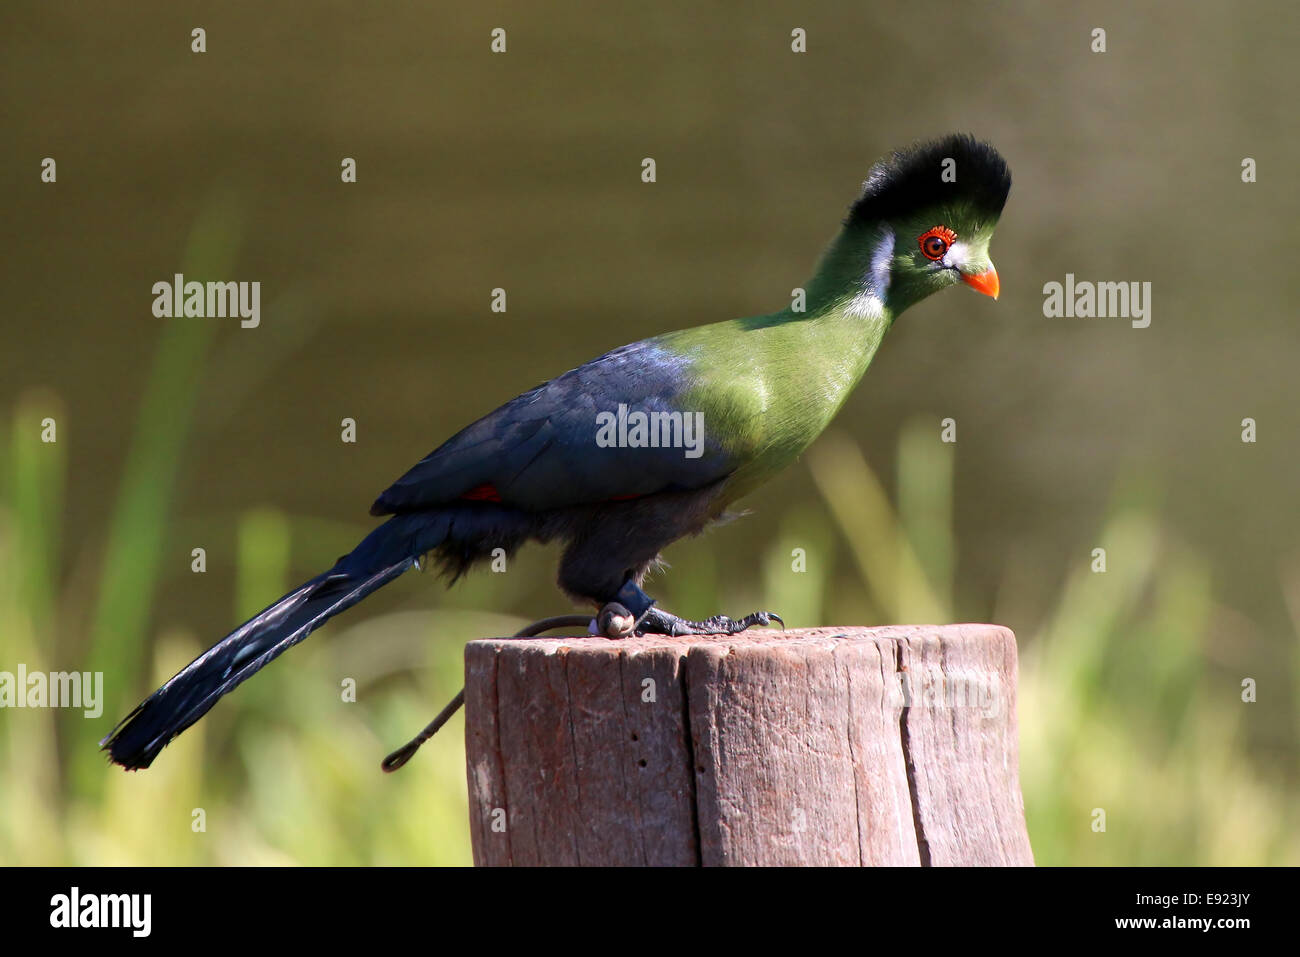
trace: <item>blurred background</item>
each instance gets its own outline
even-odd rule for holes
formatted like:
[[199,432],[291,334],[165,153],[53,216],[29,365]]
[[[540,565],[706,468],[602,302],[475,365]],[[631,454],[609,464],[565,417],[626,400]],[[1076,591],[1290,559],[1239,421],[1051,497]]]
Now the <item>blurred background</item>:
[[[459,687],[463,642],[571,609],[553,586],[554,552],[531,547],[500,574],[481,571],[449,593],[428,573],[401,578],[237,690],[141,775],[108,769],[96,743],[141,697],[244,618],[330,563],[367,532],[372,498],[443,439],[508,398],[612,347],[666,330],[782,308],[811,271],[874,159],[915,139],[966,129],[994,143],[1011,164],[1015,183],[992,249],[1003,284],[999,303],[957,289],[905,314],[832,429],[799,464],[751,499],[752,517],[673,547],[653,593],[685,616],[773,607],[793,626],[992,620],[1015,629],[1021,650],[1021,773],[1031,839],[1040,864],[1300,864],[1300,512],[1296,508],[1297,229],[1296,6],[1274,3],[872,3],[704,5],[321,3],[289,12],[254,3],[6,4],[0,10],[5,317],[0,362],[0,670],[103,670],[105,711],[0,710],[0,862],[22,864],[468,864],[469,856],[461,716],[397,775],[380,774],[379,759],[419,730]],[[154,318],[151,284],[184,276],[262,282],[262,321]],[[1152,283],[1152,324],[1044,318],[1042,285],[1076,278]],[[357,159],[357,183],[340,182],[342,158]],[[1258,183],[1241,182],[1243,157],[1258,161]],[[57,160],[57,183],[40,182],[42,158]],[[507,53],[489,52],[494,27],[507,30]],[[343,417],[356,419],[357,443],[339,441]],[[957,443],[938,441],[945,417],[957,420]],[[641,183],[642,158],[656,159],[658,182]],[[507,289],[508,312],[490,311],[493,288]],[[807,30],[807,53],[791,53],[792,29]],[[206,29],[207,53],[190,52],[193,28]],[[1244,417],[1258,422],[1258,443],[1241,442]],[[42,419],[57,421],[57,443],[41,442]],[[791,571],[791,549],[806,549],[807,572]],[[1093,28],[1106,29],[1106,53],[1091,52]],[[1093,548],[1106,548],[1107,571],[1092,572]],[[345,678],[357,681],[356,703],[340,701]],[[1258,701],[1241,702],[1246,678],[1258,682]]]

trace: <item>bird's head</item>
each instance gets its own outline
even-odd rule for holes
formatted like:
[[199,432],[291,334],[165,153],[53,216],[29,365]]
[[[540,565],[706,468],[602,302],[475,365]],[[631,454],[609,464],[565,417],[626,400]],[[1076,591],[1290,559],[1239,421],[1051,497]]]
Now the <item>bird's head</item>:
[[875,164],[866,179],[862,194],[851,208],[834,255],[838,272],[848,285],[849,309],[865,314],[885,312],[893,316],[938,290],[961,282],[996,299],[999,293],[999,278],[989,255],[989,244],[1010,189],[1011,177],[1006,163],[994,149],[968,135],[955,134],[899,152]]

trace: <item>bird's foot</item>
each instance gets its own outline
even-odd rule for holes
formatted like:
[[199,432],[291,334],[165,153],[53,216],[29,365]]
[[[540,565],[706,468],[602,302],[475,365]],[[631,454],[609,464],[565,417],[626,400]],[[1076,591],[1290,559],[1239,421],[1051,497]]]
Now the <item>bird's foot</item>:
[[767,625],[777,622],[784,628],[784,622],[778,615],[765,611],[758,611],[736,620],[724,615],[716,615],[701,621],[687,620],[652,607],[643,616],[637,628],[639,634],[658,634],[674,636],[689,635],[736,634],[758,625]]
[[[640,634],[657,634],[673,636],[715,634],[734,635],[756,625],[785,624],[779,615],[761,610],[736,620],[720,614],[698,622],[684,619],[655,607],[655,600],[646,595],[630,578],[621,588],[615,600],[604,606],[597,621],[593,623],[593,633],[604,634],[608,637],[625,637],[633,632]],[[612,629],[620,630],[617,634],[610,633]]]

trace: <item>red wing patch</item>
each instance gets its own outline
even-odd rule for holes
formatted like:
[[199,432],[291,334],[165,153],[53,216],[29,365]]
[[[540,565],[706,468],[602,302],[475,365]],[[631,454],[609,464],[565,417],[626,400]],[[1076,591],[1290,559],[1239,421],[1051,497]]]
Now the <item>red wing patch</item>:
[[460,496],[462,500],[497,502],[502,502],[500,493],[492,483],[486,483],[477,486],[469,490]]
[[[492,483],[485,483],[474,487],[458,497],[462,500],[499,503],[503,501],[498,490]],[[615,502],[630,501],[644,497],[641,493],[613,496],[606,501]]]

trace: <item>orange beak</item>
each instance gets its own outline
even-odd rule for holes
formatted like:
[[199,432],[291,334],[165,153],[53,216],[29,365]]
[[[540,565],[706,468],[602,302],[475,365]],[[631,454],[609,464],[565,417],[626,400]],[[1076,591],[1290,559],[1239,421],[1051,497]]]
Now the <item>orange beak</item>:
[[997,299],[1000,291],[999,278],[995,268],[990,265],[989,269],[983,273],[972,275],[962,274],[961,279],[968,285],[979,292]]

